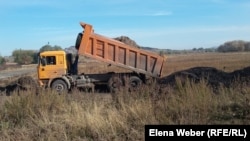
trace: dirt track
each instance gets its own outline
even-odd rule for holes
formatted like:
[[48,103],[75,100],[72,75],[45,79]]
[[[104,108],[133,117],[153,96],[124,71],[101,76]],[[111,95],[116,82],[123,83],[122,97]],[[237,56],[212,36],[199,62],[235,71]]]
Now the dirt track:
[[25,68],[21,69],[9,70],[0,71],[0,80],[3,79],[14,77],[18,76],[22,76],[23,75],[32,73],[36,71],[36,68]]

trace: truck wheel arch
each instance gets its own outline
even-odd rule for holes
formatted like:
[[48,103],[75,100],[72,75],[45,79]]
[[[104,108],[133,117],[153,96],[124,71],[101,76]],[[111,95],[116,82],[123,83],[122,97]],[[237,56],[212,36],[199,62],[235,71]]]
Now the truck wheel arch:
[[57,80],[61,80],[65,82],[67,86],[68,90],[69,88],[70,90],[71,86],[70,82],[68,78],[64,76],[56,78],[50,80],[48,84],[48,85],[51,89],[53,82],[55,82]]

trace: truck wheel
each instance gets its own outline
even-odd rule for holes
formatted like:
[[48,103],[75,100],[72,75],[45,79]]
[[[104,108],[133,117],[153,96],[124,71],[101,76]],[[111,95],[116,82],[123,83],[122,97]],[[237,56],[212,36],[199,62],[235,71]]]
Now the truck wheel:
[[139,77],[135,76],[131,76],[129,79],[129,89],[130,91],[134,91],[138,89],[142,84],[142,81]]
[[67,84],[62,80],[57,80],[53,82],[52,85],[52,89],[57,91],[58,92],[62,92],[67,91],[68,87],[67,89]]
[[121,79],[119,77],[115,76],[113,77],[111,77],[108,82],[108,87],[111,93],[112,92],[113,93],[118,92],[123,84]]

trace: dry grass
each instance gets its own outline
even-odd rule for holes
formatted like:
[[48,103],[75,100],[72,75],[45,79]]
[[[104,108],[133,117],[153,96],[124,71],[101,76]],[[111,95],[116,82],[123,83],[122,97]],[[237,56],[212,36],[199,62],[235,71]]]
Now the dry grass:
[[[248,124],[250,121],[250,90],[249,86],[242,87],[226,88],[220,87],[217,94],[214,94],[213,90],[208,87],[205,81],[197,84],[188,81],[184,86],[177,80],[178,84],[176,88],[169,88],[165,94],[158,93],[159,87],[155,84],[144,87],[135,92],[127,92],[126,87],[112,97],[108,94],[88,93],[75,91],[70,94],[65,94],[59,95],[52,91],[42,91],[40,95],[35,95],[34,92],[24,92],[19,96],[15,94],[7,98],[0,108],[0,140],[24,140],[29,141],[34,140],[38,141],[51,140],[90,141],[94,140],[103,141],[119,141],[132,140],[139,141],[144,140],[144,125],[147,124]],[[196,66],[210,66],[220,69],[225,67],[225,71],[230,71],[249,66],[249,53],[218,54],[196,54],[180,56],[180,55],[169,56],[164,73],[167,74],[180,70]],[[107,71],[104,66],[103,70],[99,69],[98,71]]]
[[248,124],[250,121],[250,104],[248,100],[250,97],[250,90],[247,86],[243,93],[237,89],[231,89],[221,88],[219,94],[215,95],[211,89],[203,82],[196,84],[190,82],[184,86],[179,83],[177,89],[172,90],[166,95],[160,95],[156,92],[155,87],[145,87],[140,91],[130,93],[124,90],[119,93],[112,99],[109,94],[98,94],[73,92],[73,94],[64,94],[60,95],[50,91],[44,91],[39,95],[35,95],[31,92],[21,94],[20,96],[14,95],[7,100],[0,110],[0,140],[82,140],[90,140],[108,141],[112,140],[119,141],[132,140],[139,141],[144,140],[144,125],[147,124]]

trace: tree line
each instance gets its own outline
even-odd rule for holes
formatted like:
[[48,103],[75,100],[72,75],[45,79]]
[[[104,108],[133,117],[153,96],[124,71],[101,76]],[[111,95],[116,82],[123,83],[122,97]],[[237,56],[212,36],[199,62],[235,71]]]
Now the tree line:
[[[157,51],[161,54],[163,53],[165,54],[169,54],[169,52],[172,54],[183,52],[233,52],[250,51],[250,42],[245,41],[241,40],[235,40],[233,41],[229,41],[217,47],[216,49],[212,48],[201,48],[203,47],[197,48],[193,48],[193,49],[189,51],[185,50],[181,51],[171,50],[167,50],[167,51],[163,49],[161,51]],[[52,46],[48,44],[43,46],[42,46],[39,51],[29,50],[24,50],[18,49],[20,50],[14,50],[12,53],[12,57],[14,58],[14,62],[15,62],[22,65],[22,64],[26,64],[37,63],[38,59],[38,56],[37,56],[39,52],[54,50],[64,50],[61,48],[62,47],[57,45],[53,46]],[[9,61],[0,55],[0,64],[3,64]]]
[[250,42],[248,42],[240,40],[234,40],[236,41],[232,41],[226,42],[218,47],[218,52],[237,52],[246,51],[250,51]]
[[[57,45],[53,46],[49,45],[45,45],[41,47],[39,51],[29,50],[27,50],[17,49],[12,52],[12,56],[14,59],[13,61],[18,64],[22,65],[27,64],[37,63],[38,61],[38,54],[39,52],[55,50],[64,50],[59,46]],[[5,58],[1,56],[0,57],[0,63],[1,65],[9,61]]]

